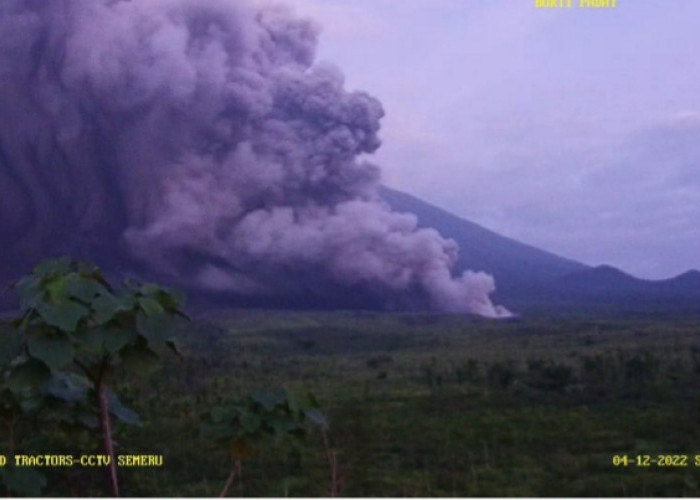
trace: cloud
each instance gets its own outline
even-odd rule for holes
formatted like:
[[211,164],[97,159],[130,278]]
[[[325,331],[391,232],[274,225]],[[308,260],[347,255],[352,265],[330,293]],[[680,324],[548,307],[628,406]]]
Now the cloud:
[[[390,13],[383,2],[352,2],[392,27],[380,40],[366,41],[362,34],[351,40],[322,41],[322,54],[342,62],[351,85],[368,89],[382,99],[387,115],[383,123],[383,145],[376,156],[387,184],[410,192],[510,236],[589,263],[611,262],[644,276],[662,277],[699,265],[698,256],[685,250],[694,236],[686,221],[695,214],[696,159],[692,126],[697,118],[700,61],[694,51],[700,40],[692,22],[700,13],[698,2],[684,1],[670,4],[641,0],[606,13],[532,8],[529,2],[494,1],[490,2],[436,2],[434,9],[420,2],[406,2]],[[413,58],[400,57],[405,48],[410,47]],[[666,236],[645,242],[654,232]]]
[[354,302],[373,307],[412,307],[495,316],[509,314],[489,301],[494,279],[482,273],[450,274],[457,257],[457,245],[431,229],[418,229],[414,215],[394,213],[378,199],[379,168],[362,159],[378,150],[382,103],[364,91],[346,91],[344,75],[337,66],[315,61],[319,24],[294,15],[288,7],[267,2],[192,0],[135,2],[66,0],[62,3],[10,0],[0,6],[0,31],[12,35],[0,40],[0,66],[6,99],[0,101],[0,234],[7,242],[4,272],[55,251],[134,262],[156,275],[193,288],[288,299],[309,295],[315,305],[333,296],[341,305]]

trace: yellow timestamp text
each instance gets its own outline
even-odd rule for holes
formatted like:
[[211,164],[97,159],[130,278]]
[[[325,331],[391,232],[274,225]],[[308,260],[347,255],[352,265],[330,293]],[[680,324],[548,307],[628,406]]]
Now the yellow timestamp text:
[[68,454],[64,455],[48,454],[16,454],[10,456],[10,460],[6,455],[0,455],[0,468],[9,465],[16,467],[72,467],[76,466],[85,467],[107,467],[111,465],[114,459],[117,467],[163,467],[163,455],[145,454],[124,454],[113,457],[109,455],[72,455]]
[[577,7],[579,8],[608,9],[617,7],[617,3],[616,0],[534,0],[534,4],[535,8],[548,9],[557,9]]
[[693,455],[689,454],[642,454],[634,455],[622,454],[612,456],[612,465],[616,467],[658,467],[671,468],[676,467],[680,468],[687,467],[700,467],[700,454]]

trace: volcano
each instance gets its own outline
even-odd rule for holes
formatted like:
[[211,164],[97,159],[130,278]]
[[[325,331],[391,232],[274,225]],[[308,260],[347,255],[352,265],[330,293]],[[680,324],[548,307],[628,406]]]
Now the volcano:
[[602,286],[587,266],[503,237],[406,195],[381,186],[381,168],[369,161],[381,145],[379,135],[384,109],[380,100],[361,90],[347,90],[341,68],[315,60],[320,26],[283,6],[254,1],[182,0],[173,1],[77,0],[52,1],[4,0],[0,3],[0,196],[0,281],[8,283],[43,258],[64,254],[93,261],[114,277],[134,276],[184,288],[194,300],[228,306],[358,308],[431,311],[509,318],[507,302],[523,308],[529,302],[552,306],[562,299],[591,302],[619,296],[632,297],[641,289],[673,299],[694,284],[693,275],[657,286],[636,283],[622,288],[614,276]]
[[410,211],[418,216],[419,225],[433,227],[446,237],[454,239],[461,247],[457,267],[483,270],[494,276],[498,285],[494,297],[516,312],[562,312],[658,314],[700,313],[700,270],[691,270],[669,279],[657,280],[640,279],[610,265],[590,266],[505,237],[408,194],[382,186],[381,191],[382,198],[396,211]]

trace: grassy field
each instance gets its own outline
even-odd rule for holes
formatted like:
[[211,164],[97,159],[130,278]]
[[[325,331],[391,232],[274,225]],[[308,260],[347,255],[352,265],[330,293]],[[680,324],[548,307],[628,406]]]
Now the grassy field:
[[[200,431],[200,415],[223,399],[287,384],[302,384],[316,394],[330,420],[329,444],[337,453],[341,496],[700,496],[700,467],[693,462],[700,449],[700,326],[696,320],[602,319],[540,317],[499,321],[448,315],[335,312],[231,311],[200,314],[180,332],[185,360],[173,358],[156,373],[117,388],[122,400],[141,414],[143,425],[116,427],[117,453],[163,453],[163,468],[119,468],[123,494],[133,496],[217,496],[232,466],[228,450],[219,448]],[[242,475],[229,494],[249,496],[329,496],[331,480],[320,433],[312,433],[301,446],[274,441],[243,464]],[[107,495],[104,469],[46,469],[49,495]],[[93,436],[68,434],[46,429],[29,439],[23,450],[45,453],[98,452]],[[688,466],[635,465],[637,455],[688,455]],[[629,466],[613,466],[614,455],[629,455]]]

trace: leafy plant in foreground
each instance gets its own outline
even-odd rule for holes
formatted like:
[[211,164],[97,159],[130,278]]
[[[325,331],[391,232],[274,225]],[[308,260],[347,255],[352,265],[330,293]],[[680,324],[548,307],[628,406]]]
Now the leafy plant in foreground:
[[120,289],[114,289],[101,274],[98,268],[90,264],[73,262],[68,257],[43,262],[13,286],[20,296],[21,312],[14,325],[22,335],[3,343],[3,358],[11,361],[7,376],[7,384],[12,394],[28,397],[52,398],[72,406],[78,422],[90,428],[91,422],[80,410],[87,402],[96,407],[104,450],[110,458],[109,467],[111,490],[116,497],[119,493],[110,415],[126,423],[139,424],[139,418],[136,413],[124,407],[109,387],[116,372],[122,370],[130,374],[146,374],[158,367],[159,355],[166,349],[179,353],[172,337],[171,321],[177,316],[184,316],[179,309],[179,299],[158,285],[125,282]]
[[[29,414],[41,405],[41,395],[34,391],[25,391],[8,381],[10,369],[4,355],[6,351],[4,349],[0,361],[2,367],[2,378],[0,382],[0,421],[5,439],[4,448],[11,458],[16,451],[19,443],[30,426]],[[44,475],[34,468],[23,467],[21,468],[15,467],[10,463],[0,469],[0,478],[5,486],[7,495],[17,493],[32,496],[38,496],[46,483]],[[5,341],[5,345],[13,340],[11,335]]]
[[[242,460],[253,456],[264,442],[271,438],[286,438],[299,439],[304,437],[308,431],[309,424],[321,427],[324,431],[324,441],[328,455],[327,439],[325,434],[328,424],[325,416],[320,410],[318,402],[311,392],[300,389],[285,388],[274,392],[254,392],[242,399],[229,401],[213,408],[203,416],[203,431],[211,436],[230,451],[233,462],[230,473],[219,496],[224,498],[237,475],[240,476]],[[335,476],[333,486],[335,490]]]

